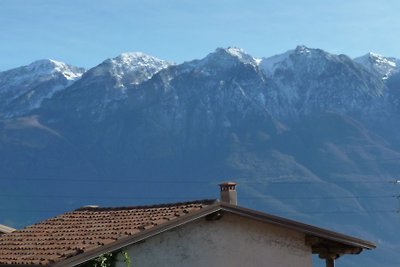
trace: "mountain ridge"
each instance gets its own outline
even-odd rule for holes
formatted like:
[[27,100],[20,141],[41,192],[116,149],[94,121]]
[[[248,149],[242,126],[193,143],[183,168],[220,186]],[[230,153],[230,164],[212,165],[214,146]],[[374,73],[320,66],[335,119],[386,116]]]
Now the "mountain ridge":
[[[348,66],[354,63],[365,67],[356,71],[353,75],[367,75],[371,73],[371,77],[382,76],[382,80],[386,80],[392,75],[398,73],[398,58],[384,57],[374,53],[369,53],[353,60],[343,55],[334,55],[319,49],[314,49],[301,45],[280,55],[265,58],[255,58],[248,54],[242,48],[231,47],[218,49],[201,60],[198,67],[207,63],[209,58],[219,56],[218,60],[212,60],[216,66],[211,66],[210,71],[219,64],[223,67],[230,60],[235,60],[252,66],[261,70],[269,80],[275,83],[276,91],[271,93],[268,97],[278,96],[277,101],[292,105],[299,106],[298,100],[303,96],[303,102],[307,100],[305,94],[317,95],[315,92],[300,92],[289,83],[295,83],[294,87],[299,87],[299,81],[292,81],[283,75],[292,75],[299,72],[300,67],[306,68],[301,75],[305,75],[309,72],[322,76],[322,71],[327,67],[321,66],[322,62],[348,62]],[[24,107],[24,111],[16,112],[16,115],[22,115],[27,113],[31,110],[40,107],[43,100],[50,98],[58,91],[62,91],[66,88],[72,86],[83,76],[84,81],[94,82],[93,87],[103,87],[95,84],[97,79],[97,83],[108,83],[113,80],[112,84],[108,84],[109,99],[104,97],[103,101],[121,100],[126,97],[126,90],[149,79],[157,72],[175,64],[152,57],[140,52],[125,52],[114,58],[105,60],[101,64],[86,71],[70,66],[71,71],[63,71],[70,65],[52,60],[41,60],[24,67],[32,75],[40,76],[44,70],[48,76],[57,72],[62,74],[68,83],[57,81],[53,88],[43,96],[37,96],[38,100],[31,108]],[[358,97],[364,94],[363,98],[381,96],[385,93],[383,84],[370,78],[370,82],[377,83],[371,87],[378,89],[374,91],[365,87],[359,87]],[[313,57],[319,64],[312,63],[311,65],[297,66],[293,72],[293,64],[302,64],[301,59],[305,62],[311,61]],[[27,87],[25,99],[19,102],[28,102],[27,98],[33,94],[41,95]],[[10,71],[0,72],[3,76],[3,83],[10,87],[10,82],[4,77]],[[308,112],[308,107],[303,107],[290,113]],[[44,65],[54,65],[53,70],[42,69]],[[307,106],[316,105],[321,99],[317,99]],[[304,84],[303,87],[316,87],[311,84]],[[347,97],[335,101],[344,102]],[[191,64],[196,64],[197,60],[193,60]],[[323,77],[325,81],[330,75],[328,70],[328,77]],[[80,72],[75,73],[71,70],[79,70]],[[190,68],[190,63],[184,63]],[[11,105],[18,105],[17,101]],[[312,71],[313,66],[318,68]],[[223,57],[224,52],[228,57]],[[203,72],[209,71],[203,68]],[[5,114],[9,117],[13,114]],[[345,74],[350,72],[346,69]]]
[[[238,48],[219,48],[202,58],[178,64],[173,64],[139,53],[126,53],[103,62],[87,71],[76,81],[42,101],[40,106],[4,117],[0,119],[0,156],[5,159],[0,164],[2,175],[9,178],[4,188],[12,195],[4,198],[16,210],[28,209],[34,204],[49,210],[60,208],[71,209],[84,205],[90,196],[102,194],[111,198],[94,198],[98,205],[128,204],[132,199],[119,199],[121,192],[134,197],[143,204],[152,196],[182,197],[199,195],[208,197],[220,179],[235,179],[240,185],[243,205],[314,224],[325,226],[338,230],[346,229],[346,233],[367,235],[373,240],[381,240],[383,249],[360,257],[363,266],[379,266],[380,260],[393,267],[399,264],[386,248],[396,246],[398,218],[393,213],[381,211],[396,210],[396,202],[391,196],[398,194],[393,186],[400,169],[400,139],[396,133],[399,129],[400,75],[392,71],[386,80],[379,69],[371,68],[344,55],[335,55],[322,50],[299,46],[293,50],[271,58],[255,58]],[[15,199],[11,193],[29,196],[33,192],[39,195],[66,196],[73,192],[78,198],[55,198],[51,201],[35,198],[31,201],[21,198]],[[47,216],[48,212],[38,215],[18,214],[10,212],[4,214],[13,220],[26,222]],[[387,196],[384,198],[367,198],[363,196]],[[347,266],[360,266],[349,260]],[[52,88],[45,82],[42,88]],[[375,57],[378,63],[385,62]]]

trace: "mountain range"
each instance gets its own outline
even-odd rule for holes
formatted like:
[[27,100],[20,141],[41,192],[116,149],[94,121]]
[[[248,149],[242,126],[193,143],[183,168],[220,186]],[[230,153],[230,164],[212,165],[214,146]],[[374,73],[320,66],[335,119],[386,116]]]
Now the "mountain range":
[[223,180],[239,181],[239,204],[366,238],[378,242],[378,250],[342,261],[351,266],[398,266],[400,261],[397,256],[400,251],[398,227],[400,221],[397,203],[400,162],[400,60],[372,53],[353,59],[345,55],[335,55],[320,49],[299,46],[294,49],[273,57],[255,58],[239,48],[218,48],[203,58],[178,64],[162,60],[139,52],[122,54],[88,70],[52,60],[40,60],[28,65],[0,73],[0,168],[4,193],[0,198],[6,205],[1,211],[0,223],[20,227],[61,212],[89,204],[109,206],[132,205],[217,197],[217,183]]

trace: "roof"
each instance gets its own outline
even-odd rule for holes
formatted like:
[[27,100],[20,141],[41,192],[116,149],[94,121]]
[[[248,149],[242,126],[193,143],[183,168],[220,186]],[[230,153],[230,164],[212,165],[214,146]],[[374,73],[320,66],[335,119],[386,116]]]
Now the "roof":
[[16,229],[0,224],[0,236],[1,234],[10,233],[16,230]]
[[48,265],[100,247],[106,246],[116,241],[132,236],[166,222],[172,221],[184,215],[201,209],[213,203],[213,199],[183,203],[165,204],[161,205],[111,208],[97,208],[91,207],[81,208],[44,221],[17,231],[11,234],[5,234],[0,239],[0,264],[41,265]]
[[102,208],[90,207],[78,209],[64,214],[0,237],[0,265],[43,266],[75,266],[97,257],[102,254],[114,251],[200,218],[206,217],[210,219],[222,216],[226,212],[256,220],[277,225],[303,233],[307,236],[307,241],[312,247],[314,253],[324,253],[323,249],[341,249],[340,253],[359,253],[363,249],[376,248],[373,243],[331,231],[283,218],[252,210],[212,200],[202,200],[191,202],[144,206],[113,208]]

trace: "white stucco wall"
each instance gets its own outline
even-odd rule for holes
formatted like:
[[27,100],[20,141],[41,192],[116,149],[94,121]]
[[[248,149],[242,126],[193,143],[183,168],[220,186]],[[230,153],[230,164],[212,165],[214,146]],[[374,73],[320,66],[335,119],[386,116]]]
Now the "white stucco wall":
[[[262,266],[279,267],[312,267],[311,248],[305,245],[305,238],[303,234],[272,225],[225,213],[221,219],[216,221],[208,221],[201,219],[150,238],[141,243],[133,245],[127,248],[128,253],[132,261],[132,267],[166,266],[171,267],[187,266],[228,267]],[[126,267],[125,263],[118,263],[117,267]]]

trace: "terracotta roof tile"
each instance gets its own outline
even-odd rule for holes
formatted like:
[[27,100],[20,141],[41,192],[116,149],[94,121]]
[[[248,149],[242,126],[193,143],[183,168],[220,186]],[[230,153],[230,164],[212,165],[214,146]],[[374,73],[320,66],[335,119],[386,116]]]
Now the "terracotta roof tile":
[[105,245],[114,242],[119,239],[139,233],[142,231],[175,219],[191,212],[196,211],[215,202],[214,200],[202,200],[200,201],[159,205],[151,206],[145,206],[110,208],[98,208],[90,207],[78,209],[47,220],[42,222],[11,233],[0,236],[0,264],[47,265]]

